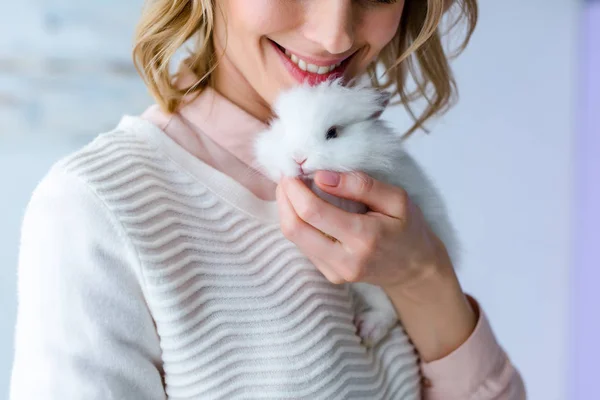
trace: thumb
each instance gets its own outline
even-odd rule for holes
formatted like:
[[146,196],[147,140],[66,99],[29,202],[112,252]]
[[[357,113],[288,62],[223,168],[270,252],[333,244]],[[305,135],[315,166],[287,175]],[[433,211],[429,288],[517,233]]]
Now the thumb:
[[401,188],[376,180],[368,175],[361,172],[341,173],[330,171],[318,171],[315,176],[315,182],[322,190],[335,196],[363,203],[373,211],[385,214],[392,217],[397,218],[404,219],[409,203],[409,199],[406,191]]

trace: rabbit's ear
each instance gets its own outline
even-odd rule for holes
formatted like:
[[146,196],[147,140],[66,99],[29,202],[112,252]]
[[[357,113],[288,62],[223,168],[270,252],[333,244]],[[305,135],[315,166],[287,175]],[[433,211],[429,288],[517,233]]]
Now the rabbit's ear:
[[385,110],[389,104],[392,96],[389,92],[384,91],[380,93],[380,95],[377,100],[378,104],[378,108],[376,112],[371,115],[370,119],[378,119],[382,114]]

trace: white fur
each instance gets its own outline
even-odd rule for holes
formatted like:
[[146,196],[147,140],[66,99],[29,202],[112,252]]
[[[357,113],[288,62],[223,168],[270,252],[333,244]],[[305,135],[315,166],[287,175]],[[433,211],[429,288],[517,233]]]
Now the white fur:
[[[370,87],[362,86],[351,88],[343,86],[338,80],[315,86],[299,86],[281,94],[273,107],[277,117],[266,131],[260,134],[255,143],[255,155],[260,168],[273,180],[278,181],[283,176],[299,176],[300,170],[294,158],[307,158],[302,167],[309,179],[318,170],[328,170],[342,172],[362,171],[376,179],[401,187],[406,190],[413,202],[418,205],[432,229],[445,244],[454,264],[458,263],[458,241],[441,197],[435,187],[416,162],[403,148],[401,137],[379,118],[390,97]],[[358,300],[356,322],[359,334],[365,343],[373,345],[380,341],[398,321],[394,308],[381,288],[365,283],[352,283],[351,287]],[[356,203],[334,197],[322,192],[308,179],[308,184],[315,193],[330,203],[352,212],[365,212],[367,208]],[[338,126],[338,137],[326,141],[326,133],[331,126]]]

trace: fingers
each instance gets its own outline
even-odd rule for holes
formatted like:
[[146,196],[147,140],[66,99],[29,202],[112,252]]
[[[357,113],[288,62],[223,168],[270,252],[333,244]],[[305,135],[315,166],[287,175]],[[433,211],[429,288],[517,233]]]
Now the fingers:
[[313,193],[308,187],[298,180],[294,179],[283,179],[281,185],[288,201],[295,213],[300,219],[318,230],[331,236],[347,246],[353,245],[353,241],[364,228],[364,216],[348,212],[330,204]]
[[330,265],[325,261],[317,256],[311,255],[306,255],[309,259],[325,277],[329,281],[334,284],[341,284],[346,282],[341,275]]
[[[282,188],[279,185],[276,192],[282,232],[290,241],[294,242],[331,283],[341,283],[344,281],[341,276],[334,268],[330,266],[330,262],[335,261],[340,258],[341,248],[341,244],[333,241],[317,229],[311,226],[300,218],[294,210],[288,198]],[[326,255],[328,262],[324,261],[323,255]]]
[[374,179],[363,173],[359,172],[342,174],[329,171],[319,171],[315,177],[315,181],[320,188],[330,194],[362,203],[366,205],[372,210],[389,216],[395,218],[402,219],[405,217],[409,201],[408,194],[402,189]]

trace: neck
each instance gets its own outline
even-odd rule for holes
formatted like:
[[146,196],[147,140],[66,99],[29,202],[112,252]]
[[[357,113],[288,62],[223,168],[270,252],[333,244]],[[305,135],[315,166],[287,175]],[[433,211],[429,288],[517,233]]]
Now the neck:
[[258,93],[250,84],[248,81],[230,61],[226,55],[223,55],[213,74],[213,85],[214,89],[227,99],[237,106],[264,123],[266,123],[272,118],[273,114],[270,106]]

